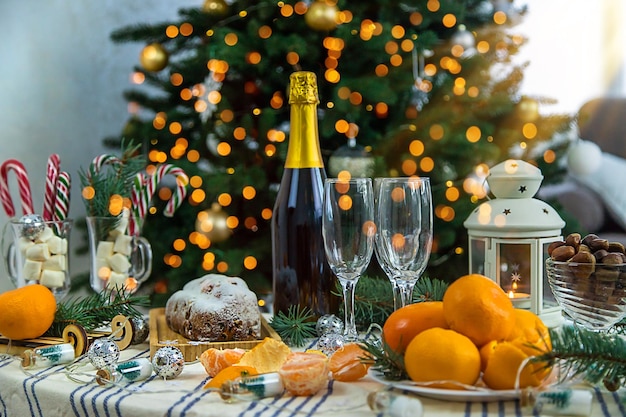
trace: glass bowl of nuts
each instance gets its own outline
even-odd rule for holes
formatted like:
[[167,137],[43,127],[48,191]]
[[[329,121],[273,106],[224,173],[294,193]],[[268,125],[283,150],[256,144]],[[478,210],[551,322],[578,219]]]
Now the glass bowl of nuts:
[[546,261],[547,279],[553,294],[566,315],[576,324],[593,331],[606,331],[626,316],[626,257],[623,244],[616,242],[609,242],[594,235],[587,235],[582,240],[579,234],[570,234],[562,244],[555,243],[548,251],[550,256]]

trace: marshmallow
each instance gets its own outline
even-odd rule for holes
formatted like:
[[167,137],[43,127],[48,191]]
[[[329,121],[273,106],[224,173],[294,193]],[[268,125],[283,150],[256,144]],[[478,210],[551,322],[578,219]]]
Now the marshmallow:
[[36,243],[33,242],[33,241],[27,238],[21,237],[18,241],[17,246],[19,250],[22,255],[25,255],[27,250]]
[[126,217],[119,217],[117,222],[116,227],[109,232],[109,236],[114,239],[115,238],[120,235],[125,235],[128,227],[129,219],[128,221],[128,216],[124,216]]
[[120,253],[117,253],[107,259],[109,265],[114,272],[119,273],[127,273],[131,266],[130,262],[126,256]]
[[63,287],[65,283],[65,279],[66,275],[65,272],[60,271],[48,270],[43,270],[41,275],[40,284],[41,284],[49,288],[54,288]]
[[43,261],[47,260],[50,256],[50,252],[47,245],[44,243],[38,243],[29,247],[26,251],[26,258],[30,260],[39,261]]
[[45,226],[42,232],[38,235],[37,236],[35,240],[38,243],[44,243],[48,241],[52,236],[55,236],[53,231],[50,227],[46,226]]
[[22,271],[22,275],[24,280],[29,281],[37,281],[40,279],[40,275],[42,270],[42,262],[26,259],[23,266]]
[[115,241],[113,251],[130,257],[132,251],[132,247],[131,245],[133,238],[132,236],[124,235],[118,235]]
[[47,270],[64,271],[67,269],[67,260],[65,255],[53,255],[47,260],[43,262],[43,268]]
[[122,274],[114,272],[111,272],[109,279],[106,285],[108,289],[123,288],[125,284],[125,282],[128,276],[127,274]]
[[47,244],[49,249],[52,254],[63,255],[67,253],[67,248],[68,244],[67,239],[62,238],[55,235],[48,239]]
[[108,258],[114,254],[113,248],[114,244],[114,242],[106,241],[100,241],[97,246],[96,253],[96,257],[99,258],[104,258],[104,259]]

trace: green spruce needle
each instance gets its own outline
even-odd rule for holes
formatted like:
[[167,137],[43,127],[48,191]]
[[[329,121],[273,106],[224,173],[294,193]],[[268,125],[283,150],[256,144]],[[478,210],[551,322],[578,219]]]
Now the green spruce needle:
[[287,314],[282,311],[272,317],[270,324],[273,329],[278,333],[285,343],[297,347],[303,346],[308,338],[316,337],[316,323],[315,318],[311,310],[307,307],[302,308],[298,305],[293,305],[289,307]]
[[577,377],[581,377],[591,384],[596,384],[603,382],[608,389],[615,390],[626,383],[626,340],[617,335],[598,332],[593,332],[574,326],[564,326],[558,329],[550,329],[550,335],[552,346],[551,351],[535,357],[533,361],[540,362],[545,362],[550,366],[559,366],[563,377],[570,379]]
[[127,317],[141,317],[142,313],[136,308],[141,307],[148,307],[150,304],[149,296],[145,295],[138,295],[126,294],[122,291],[118,292],[117,289],[105,290],[101,292],[92,294],[85,297],[75,297],[58,304],[54,322],[45,335],[54,337],[58,337],[62,336],[64,328],[68,325],[73,324],[80,325],[88,332],[92,332],[100,327],[108,325],[115,316],[119,315],[123,315]]

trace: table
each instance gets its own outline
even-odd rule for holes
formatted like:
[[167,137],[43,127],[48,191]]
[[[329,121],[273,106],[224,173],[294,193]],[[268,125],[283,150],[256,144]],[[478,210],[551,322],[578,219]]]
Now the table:
[[[96,383],[78,383],[67,378],[64,365],[35,369],[26,374],[15,357],[5,355],[0,358],[0,417],[40,416],[44,417],[65,416],[95,417],[104,416],[128,416],[132,417],[175,416],[230,417],[274,416],[278,417],[314,415],[318,416],[375,416],[366,403],[366,394],[386,387],[368,376],[357,382],[344,383],[336,381],[329,383],[329,388],[312,397],[295,397],[285,394],[277,398],[267,398],[260,401],[225,403],[218,394],[202,389],[209,378],[199,362],[186,364],[183,371],[177,378],[165,381],[154,376],[142,381],[115,386],[103,386]],[[421,400],[425,416],[456,416],[463,417],[520,416],[533,414],[523,414],[518,401],[474,402],[449,402],[422,397],[412,397]],[[594,399],[592,415],[606,417],[626,416],[626,406],[621,402],[626,396],[625,390],[614,393],[593,389]],[[119,361],[140,357],[149,357],[149,345],[142,344],[123,350]],[[80,378],[87,381],[96,374],[93,366],[85,359],[85,365],[80,367]]]

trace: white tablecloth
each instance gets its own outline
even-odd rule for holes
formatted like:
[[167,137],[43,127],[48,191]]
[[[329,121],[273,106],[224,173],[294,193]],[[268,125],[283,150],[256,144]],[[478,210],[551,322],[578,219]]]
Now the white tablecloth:
[[[79,383],[67,378],[64,366],[31,370],[29,375],[23,372],[17,359],[7,356],[0,358],[0,417],[46,416],[87,416],[92,417],[107,416],[151,417],[158,416],[211,416],[228,417],[275,416],[280,417],[313,415],[318,416],[375,416],[366,403],[366,397],[369,392],[384,389],[385,386],[367,377],[360,381],[347,383],[331,382],[327,389],[312,397],[295,397],[285,394],[277,398],[267,398],[260,401],[225,403],[217,393],[202,389],[209,378],[200,363],[186,364],[183,371],[177,378],[165,381],[154,376],[148,379],[118,386],[102,386],[95,383]],[[457,416],[461,417],[520,416],[529,414],[523,414],[518,401],[472,402],[449,402],[416,396],[422,403],[425,416]],[[619,395],[626,396],[626,391],[611,393],[595,389],[592,415],[606,417],[626,416],[626,409]],[[149,356],[148,345],[139,345],[122,351],[120,360]],[[82,380],[89,380],[91,375],[95,376],[95,368],[87,361],[80,369]]]

